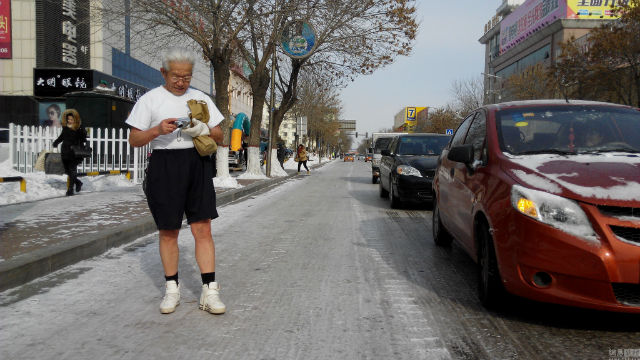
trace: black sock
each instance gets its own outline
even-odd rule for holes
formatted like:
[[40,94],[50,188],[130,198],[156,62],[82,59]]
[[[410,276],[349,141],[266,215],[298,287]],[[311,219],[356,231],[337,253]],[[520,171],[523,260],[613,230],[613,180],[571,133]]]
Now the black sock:
[[176,271],[176,274],[171,276],[166,276],[165,274],[165,279],[166,281],[170,281],[172,280],[176,281],[176,284],[180,283],[178,281],[178,274]]
[[209,273],[201,273],[201,276],[203,284],[208,284],[215,281],[215,272],[211,272]]

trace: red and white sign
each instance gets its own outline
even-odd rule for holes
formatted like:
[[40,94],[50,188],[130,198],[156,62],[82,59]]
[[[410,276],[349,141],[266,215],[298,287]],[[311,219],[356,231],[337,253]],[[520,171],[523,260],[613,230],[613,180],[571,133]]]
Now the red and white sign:
[[11,59],[12,57],[11,28],[11,0],[0,0],[0,59]]

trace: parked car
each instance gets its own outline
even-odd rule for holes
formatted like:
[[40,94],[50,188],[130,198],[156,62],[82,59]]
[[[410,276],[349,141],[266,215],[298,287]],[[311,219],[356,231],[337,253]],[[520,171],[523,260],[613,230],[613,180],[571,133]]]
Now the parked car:
[[234,151],[230,150],[229,153],[228,157],[229,167],[232,169],[239,169],[241,170],[246,166],[245,161],[244,153],[241,151]]
[[391,197],[391,208],[397,208],[404,202],[430,203],[433,199],[432,182],[437,164],[437,160],[442,150],[450,140],[450,135],[424,133],[404,134],[395,136],[391,141],[389,147],[381,152],[379,192],[381,197]]
[[488,307],[500,304],[506,292],[539,301],[604,310],[640,313],[640,110],[615,104],[580,101],[553,101],[549,100],[505,103],[485,106],[473,112],[459,126],[449,145],[443,151],[434,181],[433,237],[437,245],[449,245],[453,238],[478,264],[478,291],[481,302]]

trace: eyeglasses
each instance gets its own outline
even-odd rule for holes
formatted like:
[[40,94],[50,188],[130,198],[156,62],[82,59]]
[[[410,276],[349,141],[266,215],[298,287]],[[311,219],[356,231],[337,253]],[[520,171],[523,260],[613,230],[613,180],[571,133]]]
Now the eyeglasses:
[[51,115],[55,115],[58,114],[54,111],[49,111],[48,114]]
[[172,82],[177,82],[181,80],[186,83],[191,81],[192,77],[191,75],[187,76],[178,76],[173,75],[169,76],[169,78]]

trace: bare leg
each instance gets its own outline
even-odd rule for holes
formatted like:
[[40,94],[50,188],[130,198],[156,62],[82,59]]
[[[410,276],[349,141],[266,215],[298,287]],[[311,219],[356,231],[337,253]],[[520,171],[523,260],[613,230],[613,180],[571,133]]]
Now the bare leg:
[[196,260],[199,266],[201,273],[206,273],[215,272],[215,247],[211,232],[211,219],[190,223],[192,233],[195,240],[195,250]]
[[177,242],[179,230],[160,230],[159,233],[160,240],[159,245],[159,249],[164,271],[166,276],[171,276],[177,273],[178,271],[179,251]]

